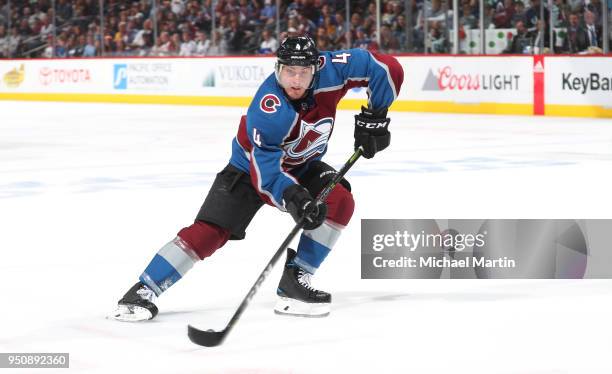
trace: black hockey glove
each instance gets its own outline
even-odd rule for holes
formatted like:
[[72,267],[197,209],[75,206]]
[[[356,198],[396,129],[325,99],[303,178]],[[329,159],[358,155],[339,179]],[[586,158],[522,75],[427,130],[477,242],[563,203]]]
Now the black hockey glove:
[[355,143],[355,150],[362,146],[363,150],[363,156],[368,159],[372,158],[378,152],[383,150],[389,146],[390,142],[390,133],[388,127],[390,120],[387,116],[387,109],[376,111],[366,108],[362,106],[360,114],[355,115],[355,129],[354,133]]
[[305,188],[298,184],[294,184],[286,189],[283,194],[283,199],[287,210],[295,221],[298,222],[303,219],[303,228],[306,230],[312,230],[320,226],[325,220],[327,212],[327,205],[323,202],[319,202],[315,205],[315,200]]

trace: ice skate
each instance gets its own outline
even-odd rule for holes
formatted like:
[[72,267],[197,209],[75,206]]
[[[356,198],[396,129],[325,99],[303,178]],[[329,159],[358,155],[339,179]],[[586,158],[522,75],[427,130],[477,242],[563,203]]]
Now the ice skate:
[[330,293],[314,289],[310,284],[312,275],[291,262],[297,253],[288,247],[286,261],[284,271],[277,290],[278,300],[275,307],[275,313],[279,314],[309,317],[322,317],[326,316],[330,313],[331,297]]
[[135,322],[149,320],[155,317],[158,313],[158,309],[154,303],[156,296],[154,292],[148,287],[138,281],[118,302],[117,308],[110,316],[110,318],[120,321],[129,322]]

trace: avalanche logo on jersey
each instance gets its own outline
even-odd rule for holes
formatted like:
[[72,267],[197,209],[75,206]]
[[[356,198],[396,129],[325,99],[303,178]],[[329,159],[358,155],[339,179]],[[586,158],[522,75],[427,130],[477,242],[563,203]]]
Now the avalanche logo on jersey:
[[305,160],[310,158],[325,151],[333,126],[333,117],[325,117],[312,124],[302,120],[300,127],[300,132],[297,138],[290,142],[286,143],[282,146],[285,151],[288,158],[285,162],[289,164],[299,164]]
[[318,59],[318,69],[319,71],[323,69],[324,65],[325,67],[326,60],[325,56],[319,56]]
[[269,114],[274,113],[278,110],[276,109],[281,106],[281,103],[279,99],[276,95],[272,94],[268,94],[264,95],[260,102],[260,107],[262,111]]

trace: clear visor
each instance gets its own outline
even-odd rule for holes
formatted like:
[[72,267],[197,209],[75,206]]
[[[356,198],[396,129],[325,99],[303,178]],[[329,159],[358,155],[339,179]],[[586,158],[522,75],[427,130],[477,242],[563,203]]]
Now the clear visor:
[[295,66],[291,65],[277,64],[276,74],[278,81],[283,88],[299,88],[308,89],[314,76],[315,70],[315,66]]

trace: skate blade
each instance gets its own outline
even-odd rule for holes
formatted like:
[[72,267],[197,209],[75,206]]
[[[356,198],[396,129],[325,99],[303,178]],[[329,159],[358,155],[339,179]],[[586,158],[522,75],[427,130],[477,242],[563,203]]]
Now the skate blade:
[[274,309],[274,313],[281,315],[316,318],[329,316],[331,308],[331,303],[307,303],[297,300],[284,297],[279,297]]
[[142,307],[136,306],[118,305],[116,310],[111,314],[107,316],[107,319],[110,319],[123,322],[139,322],[149,320],[153,318],[152,313],[147,309]]

